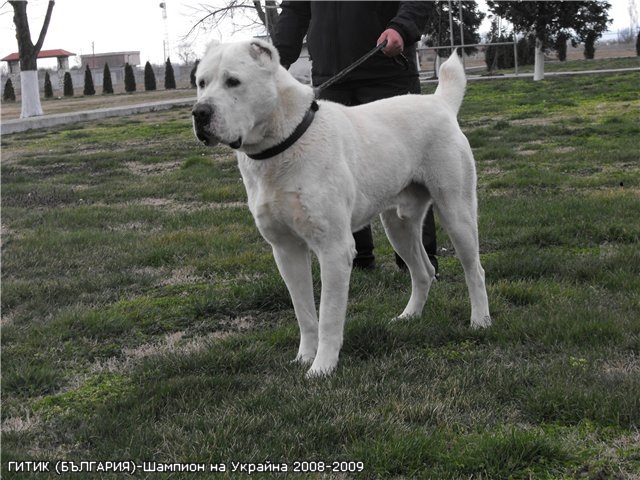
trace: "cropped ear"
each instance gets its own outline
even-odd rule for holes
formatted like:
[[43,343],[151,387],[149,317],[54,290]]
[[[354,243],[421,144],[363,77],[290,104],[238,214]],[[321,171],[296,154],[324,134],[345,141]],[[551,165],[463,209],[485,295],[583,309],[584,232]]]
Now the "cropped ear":
[[274,70],[276,70],[280,62],[278,51],[273,45],[264,41],[258,39],[254,39],[249,43],[250,54],[252,58],[262,66]]
[[221,43],[219,41],[214,39],[215,40],[211,40],[207,45],[205,51],[204,56],[206,56],[216,47]]

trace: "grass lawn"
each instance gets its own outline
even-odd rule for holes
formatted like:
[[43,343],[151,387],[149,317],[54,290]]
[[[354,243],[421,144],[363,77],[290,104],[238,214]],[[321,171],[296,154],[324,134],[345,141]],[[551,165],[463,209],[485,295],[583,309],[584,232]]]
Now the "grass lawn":
[[[409,299],[409,277],[398,271],[379,222],[374,223],[378,271],[353,274],[344,348],[337,373],[326,379],[305,380],[303,367],[290,363],[297,350],[297,327],[287,291],[244,203],[244,189],[231,151],[205,149],[192,138],[189,110],[179,110],[2,137],[2,475],[12,479],[30,476],[8,472],[9,461],[51,461],[109,461],[158,462],[152,469],[162,470],[164,463],[223,464],[231,471],[234,462],[294,465],[295,461],[347,462],[327,465],[325,478],[570,478],[619,479],[640,477],[640,117],[639,74],[483,82],[471,83],[459,118],[474,150],[478,166],[481,252],[495,326],[481,332],[469,329],[470,309],[462,269],[444,232],[440,231],[441,281],[432,289],[425,313],[418,321],[389,323]],[[137,471],[138,478],[168,478],[169,474]],[[122,473],[95,473],[92,478],[122,478]],[[323,469],[316,463],[302,463],[303,470]],[[174,473],[170,478],[194,478],[194,473]],[[328,473],[333,466],[351,473]],[[315,472],[293,476],[316,478]]]
[[[561,62],[557,60],[548,60],[544,65],[545,72],[571,72],[597,70],[622,69],[625,68],[640,68],[640,57],[622,57],[618,58],[601,58],[589,60],[583,59],[574,59]],[[533,73],[534,69],[534,65],[520,65],[518,69],[519,73]],[[500,70],[501,73],[513,73],[513,69]]]

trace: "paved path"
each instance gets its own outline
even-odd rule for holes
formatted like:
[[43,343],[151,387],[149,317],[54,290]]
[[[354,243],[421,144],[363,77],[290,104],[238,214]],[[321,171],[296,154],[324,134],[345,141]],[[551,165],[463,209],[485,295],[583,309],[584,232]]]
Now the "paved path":
[[[86,121],[93,121],[111,117],[124,116],[135,114],[166,110],[176,107],[189,107],[195,103],[196,97],[170,100],[134,105],[57,114],[45,115],[23,119],[17,119],[2,121],[0,126],[2,135],[22,132],[33,129],[38,129]],[[622,68],[618,69],[597,70],[564,72],[546,72],[545,77],[573,75],[585,75],[640,72],[640,68]],[[497,80],[517,78],[533,78],[533,73],[523,73],[518,75],[510,74],[491,76],[469,75],[468,81],[485,80]],[[421,75],[421,83],[435,83],[438,79],[428,78],[426,73]]]
[[150,103],[82,111],[57,114],[45,115],[23,119],[17,119],[2,121],[1,126],[1,134],[3,135],[27,131],[27,130],[44,128],[86,121],[93,121],[111,117],[124,116],[143,113],[166,110],[176,107],[190,107],[195,103],[196,97],[173,100],[168,100]]
[[[564,71],[556,72],[545,72],[544,74],[545,78],[550,77],[563,76],[584,75],[607,74],[640,72],[640,68],[634,67],[630,68],[611,69],[599,70]],[[495,75],[491,76],[487,75],[467,75],[467,81],[484,80],[520,79],[533,78],[533,73],[524,73],[514,74]],[[425,73],[420,76],[422,83],[435,83],[439,80],[433,78],[432,73],[428,74]]]

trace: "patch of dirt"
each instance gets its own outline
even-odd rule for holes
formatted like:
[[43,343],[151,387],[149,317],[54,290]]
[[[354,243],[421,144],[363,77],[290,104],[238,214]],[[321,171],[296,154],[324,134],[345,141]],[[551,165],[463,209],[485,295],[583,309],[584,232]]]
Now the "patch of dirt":
[[15,433],[20,432],[25,432],[31,430],[36,427],[40,425],[41,419],[39,416],[27,414],[25,418],[19,417],[11,417],[7,418],[2,422],[1,427],[2,432],[11,432]]
[[136,205],[147,206],[158,208],[172,212],[191,212],[204,209],[213,209],[236,208],[246,207],[246,202],[182,202],[166,198],[145,198],[134,202]]
[[554,123],[557,119],[556,117],[550,118],[547,116],[542,116],[540,117],[533,117],[520,119],[516,119],[510,120],[510,123],[514,125],[536,126],[543,125],[548,125]]
[[54,207],[62,205],[74,204],[79,200],[72,190],[60,190],[55,188],[49,191],[36,191],[23,193],[19,193],[3,198],[3,205],[6,206],[27,208],[46,207]]
[[213,342],[250,329],[255,325],[255,318],[247,316],[231,318],[225,325],[227,328],[201,336],[185,339],[185,332],[181,331],[168,334],[159,342],[143,344],[137,347],[123,350],[121,356],[109,358],[103,361],[99,361],[91,365],[89,369],[90,375],[106,372],[111,373],[120,373],[124,370],[128,370],[132,368],[143,360],[148,358],[161,356],[171,353],[190,355],[195,354],[211,347]]
[[603,373],[610,376],[616,377],[640,374],[640,357],[632,356],[624,359],[617,359],[613,361],[609,361],[605,362],[602,368]]
[[123,163],[129,170],[129,171],[135,175],[145,176],[154,175],[159,175],[179,169],[182,163],[181,161],[154,163],[146,163],[135,161],[131,161]]
[[153,231],[158,232],[162,229],[158,228],[149,228],[149,225],[147,223],[139,221],[132,221],[124,224],[110,225],[106,226],[105,229],[112,232],[135,231],[143,231],[148,232]]
[[[479,173],[480,173],[484,176],[489,176],[494,177],[503,175],[505,173],[504,170],[496,166],[480,166],[479,164],[478,169]],[[496,162],[491,162],[494,163]]]
[[195,274],[195,268],[192,266],[186,266],[171,271],[171,274],[161,279],[158,285],[162,287],[167,286],[190,284],[205,282],[205,278]]

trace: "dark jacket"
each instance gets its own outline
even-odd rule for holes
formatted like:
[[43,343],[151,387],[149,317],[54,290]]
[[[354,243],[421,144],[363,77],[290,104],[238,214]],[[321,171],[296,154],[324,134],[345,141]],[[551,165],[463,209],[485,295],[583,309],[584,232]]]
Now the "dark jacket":
[[390,27],[399,32],[403,38],[405,47],[404,54],[409,61],[409,71],[380,52],[372,57],[348,75],[341,83],[347,83],[355,81],[371,81],[404,76],[414,76],[418,74],[415,46],[426,26],[428,8],[426,2],[326,1],[282,1],[282,11],[275,30],[274,43],[280,53],[282,65],[288,66],[298,59],[305,34],[312,63],[312,77],[314,85],[319,85],[355,61],[376,46],[376,42],[383,31]]

